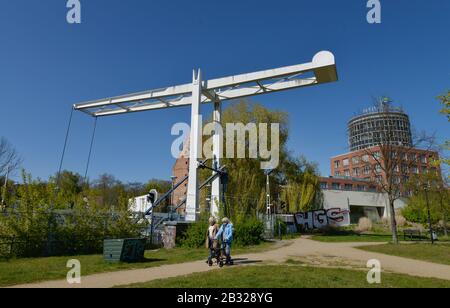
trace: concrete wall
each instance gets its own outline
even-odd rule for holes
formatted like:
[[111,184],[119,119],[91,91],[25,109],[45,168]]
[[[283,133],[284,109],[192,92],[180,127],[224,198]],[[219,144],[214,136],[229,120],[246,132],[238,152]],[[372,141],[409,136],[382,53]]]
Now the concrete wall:
[[[387,217],[389,213],[389,203],[388,199],[387,194],[371,192],[348,191],[334,190],[323,190],[324,201],[323,205],[324,209],[328,209],[337,208],[346,209],[350,210],[350,206],[371,207],[380,208],[384,208],[384,217]],[[395,202],[396,209],[400,209],[406,206],[405,200],[400,199]]]

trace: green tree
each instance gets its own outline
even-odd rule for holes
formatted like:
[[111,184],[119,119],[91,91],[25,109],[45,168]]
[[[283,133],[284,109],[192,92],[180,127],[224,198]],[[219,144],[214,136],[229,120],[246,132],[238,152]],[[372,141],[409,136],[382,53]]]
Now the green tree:
[[296,182],[288,183],[288,185],[284,186],[282,190],[282,201],[286,203],[287,212],[291,213],[300,212],[307,212],[312,210],[316,208],[317,203],[315,202],[318,197],[318,191],[320,190],[320,186],[318,177],[314,174],[308,171],[303,174],[301,179]]
[[[450,211],[450,195],[447,186],[439,174],[431,173],[427,173],[412,176],[407,184],[407,189],[411,192],[411,196],[408,199],[408,203],[407,207],[401,213],[410,221],[424,224],[428,223],[428,206],[431,214],[431,220],[433,224],[441,222],[445,236],[448,236],[448,232],[447,228]],[[427,196],[428,198],[428,205],[427,202]]]
[[[280,128],[280,160],[278,168],[270,175],[270,187],[273,204],[277,204],[283,193],[283,187],[289,185],[296,187],[300,190],[298,201],[292,199],[292,213],[299,208],[307,208],[314,205],[320,192],[316,168],[301,157],[296,159],[287,148],[287,141],[289,137],[289,123],[287,113],[279,111],[270,110],[257,103],[251,103],[245,100],[241,100],[232,104],[223,112],[222,123],[224,130],[227,123],[256,124],[257,128],[260,123],[267,123],[270,129],[271,123],[278,123]],[[265,212],[266,206],[266,177],[264,172],[261,168],[261,159],[242,158],[244,159],[223,159],[221,163],[226,167],[229,174],[229,180],[226,195],[227,214],[233,217],[253,215],[257,212]],[[208,207],[206,200],[209,191],[203,191],[200,199],[202,208]],[[211,175],[211,170],[201,170],[201,179],[205,179]],[[246,154],[247,158],[250,146],[247,135]],[[223,141],[226,145],[226,135]],[[235,139],[235,153],[237,144]]]
[[443,108],[441,111],[441,113],[447,116],[449,123],[450,121],[450,90],[449,90],[446,92],[448,93],[443,95],[438,97],[438,98],[443,106]]
[[[444,95],[438,97],[438,99],[444,108],[441,111],[442,114],[446,116],[449,122],[450,122],[450,90],[448,90],[446,95],[445,93]],[[447,173],[450,165],[450,159],[447,155],[447,157],[443,157],[439,163],[442,163],[446,165],[446,169]],[[449,150],[450,152],[450,140],[447,140],[442,147],[444,151],[444,152],[448,153]],[[447,177],[450,179],[450,172]]]

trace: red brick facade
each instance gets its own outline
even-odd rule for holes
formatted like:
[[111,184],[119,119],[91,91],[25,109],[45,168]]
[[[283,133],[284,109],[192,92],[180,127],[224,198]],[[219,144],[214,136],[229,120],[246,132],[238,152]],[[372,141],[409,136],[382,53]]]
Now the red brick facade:
[[332,177],[325,178],[327,177],[320,177],[320,185],[321,189],[326,190],[340,190],[353,191],[376,192],[378,191],[377,185],[376,185],[371,182],[359,179],[355,179],[347,178],[349,179]]
[[[331,168],[332,176],[335,177],[362,179],[373,182],[378,182],[382,179],[386,180],[386,175],[382,168],[380,168],[374,157],[377,153],[382,154],[378,146],[372,148],[341,155],[331,158]],[[432,161],[439,159],[439,155],[435,152],[417,149],[413,150],[409,149],[402,152],[402,148],[398,148],[399,162],[400,162],[396,168],[399,179],[399,184],[407,180],[412,174],[421,174],[427,172],[441,172],[436,167],[432,165]]]
[[[179,157],[181,158],[178,158],[173,168],[173,176],[175,177],[173,181],[174,183],[175,184],[182,180],[184,177],[188,175],[189,171],[189,159],[188,159],[184,157]],[[176,206],[187,197],[187,187],[188,181],[185,181],[182,185],[175,190],[173,194],[173,202],[175,206]]]

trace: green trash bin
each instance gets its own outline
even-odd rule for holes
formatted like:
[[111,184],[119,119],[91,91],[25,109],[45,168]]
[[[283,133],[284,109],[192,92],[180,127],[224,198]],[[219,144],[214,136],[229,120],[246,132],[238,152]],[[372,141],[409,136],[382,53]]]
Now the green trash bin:
[[104,240],[104,248],[103,252],[104,260],[110,262],[128,262],[128,263],[141,261],[144,257],[145,249],[146,239],[115,239],[111,240]]

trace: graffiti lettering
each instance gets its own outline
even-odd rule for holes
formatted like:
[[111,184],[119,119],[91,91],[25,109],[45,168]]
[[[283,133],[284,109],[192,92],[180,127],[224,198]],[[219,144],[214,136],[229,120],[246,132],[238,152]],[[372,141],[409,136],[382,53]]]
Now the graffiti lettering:
[[336,208],[326,210],[324,209],[308,212],[298,213],[295,215],[298,226],[299,225],[305,229],[322,229],[328,226],[341,227],[350,225],[350,211]]

